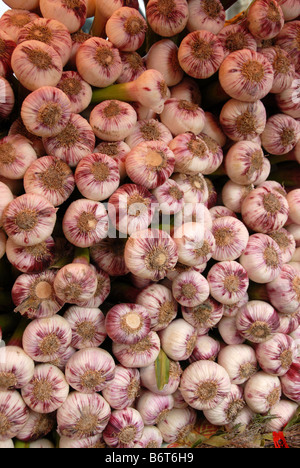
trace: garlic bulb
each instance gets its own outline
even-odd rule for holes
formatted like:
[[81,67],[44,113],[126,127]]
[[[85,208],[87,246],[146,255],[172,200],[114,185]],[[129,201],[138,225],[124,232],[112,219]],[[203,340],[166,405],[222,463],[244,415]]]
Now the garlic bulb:
[[210,409],[218,406],[229,393],[231,388],[230,378],[226,370],[218,364],[212,361],[205,360],[192,363],[184,370],[181,379],[180,390],[185,401],[193,408],[200,410]]
[[265,427],[265,432],[278,432],[282,430],[290,421],[295,415],[298,407],[297,403],[288,400],[282,399],[272,407],[269,413],[270,416],[274,416],[274,419],[270,419],[267,423]]
[[228,345],[222,348],[219,353],[217,359],[218,364],[225,368],[231,380],[231,382],[237,385],[240,385],[244,383],[253,375],[257,372],[258,368],[258,364],[256,354],[253,348],[246,344],[237,344],[235,345]]
[[164,329],[158,332],[162,348],[169,358],[175,361],[182,361],[188,359],[192,353],[195,346],[197,336],[197,332],[195,328],[190,324],[183,319],[179,318],[174,320]]
[[249,379],[246,383],[244,389],[244,397],[247,404],[253,412],[263,414],[267,413],[273,406],[279,402],[282,392],[281,385],[279,377],[268,374],[262,371],[259,371]]
[[300,377],[299,379],[300,374],[299,369],[300,371],[300,358],[298,357],[292,364],[287,373],[280,377],[280,380],[282,388],[282,393],[289,399],[299,404],[300,402],[300,393],[299,389]]
[[113,410],[108,423],[103,432],[103,438],[107,445],[112,448],[132,448],[138,441],[141,437],[144,429],[144,422],[139,412],[133,408],[130,407],[119,410]]
[[289,369],[293,362],[297,357],[298,350],[297,349],[296,343],[293,338],[282,333],[275,333],[268,341],[258,344],[255,349],[257,359],[262,370],[269,374],[277,376],[283,376]]
[[271,338],[274,333],[276,333],[279,323],[279,319],[277,311],[268,302],[257,300],[252,300],[240,308],[235,318],[236,327],[240,335],[253,343],[261,343]]
[[144,422],[145,426],[153,425],[157,425],[174,406],[174,400],[172,395],[159,395],[154,393],[150,391],[143,391],[141,395],[137,398],[136,402],[135,407],[139,412]]
[[140,389],[140,373],[138,369],[126,368],[120,365],[116,365],[114,378],[102,389],[102,394],[105,399],[113,409],[123,409],[127,407],[132,406],[139,393]]
[[162,389],[158,389],[156,378],[155,364],[154,362],[147,366],[140,369],[141,385],[145,388],[155,393],[162,395],[172,395],[178,388],[180,383],[180,379],[182,374],[182,370],[179,362],[177,361],[170,360],[169,380]]
[[243,391],[241,387],[235,384],[231,384],[231,388],[229,393],[217,407],[210,409],[204,409],[203,413],[206,419],[212,424],[220,426],[227,424],[234,423],[240,412],[244,408],[246,404],[243,395]]
[[197,416],[196,411],[192,408],[189,407],[180,409],[174,408],[166,414],[164,418],[159,422],[157,426],[161,433],[164,441],[167,443],[182,442],[189,434],[192,430],[195,425]]

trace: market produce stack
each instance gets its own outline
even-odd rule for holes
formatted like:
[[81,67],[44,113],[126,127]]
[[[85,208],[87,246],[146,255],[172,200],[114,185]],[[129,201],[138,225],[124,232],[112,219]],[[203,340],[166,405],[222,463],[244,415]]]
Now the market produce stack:
[[[300,352],[300,0],[255,0],[235,18],[226,19],[226,11],[236,2],[228,0],[150,0],[145,2],[114,0],[5,0],[7,10],[0,19],[0,340],[0,447],[91,448],[155,448],[173,444],[186,447],[217,446],[259,447],[276,445],[278,432],[286,444],[299,447]],[[204,420],[215,431],[223,429],[222,437],[202,437],[198,426]]]

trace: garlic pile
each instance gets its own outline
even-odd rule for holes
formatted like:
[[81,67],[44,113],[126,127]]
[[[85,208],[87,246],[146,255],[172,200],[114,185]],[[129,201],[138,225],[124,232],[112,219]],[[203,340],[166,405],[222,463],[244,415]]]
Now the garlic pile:
[[300,305],[300,186],[299,182],[300,106],[300,16],[299,2],[292,0],[254,0],[246,11],[226,21],[232,0],[113,0],[32,0],[24,5],[23,0],[5,0],[7,10],[0,19],[0,447],[91,448],[157,448],[175,444],[189,448],[194,441],[198,422],[203,419],[211,425],[228,431],[232,438],[240,424],[246,430],[260,419],[260,435],[281,431],[299,415],[300,391],[299,367]]

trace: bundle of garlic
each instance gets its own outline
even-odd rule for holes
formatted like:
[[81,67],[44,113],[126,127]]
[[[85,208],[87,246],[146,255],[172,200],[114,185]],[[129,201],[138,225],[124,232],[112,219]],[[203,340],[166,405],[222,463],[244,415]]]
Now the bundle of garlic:
[[[5,0],[7,7],[0,20],[0,447],[90,448],[239,447],[289,446],[298,448],[300,388],[300,210],[300,45],[299,0],[254,0],[245,11],[230,19],[228,12],[235,0],[150,0],[146,1],[100,0]],[[211,434],[202,434],[203,419]]]

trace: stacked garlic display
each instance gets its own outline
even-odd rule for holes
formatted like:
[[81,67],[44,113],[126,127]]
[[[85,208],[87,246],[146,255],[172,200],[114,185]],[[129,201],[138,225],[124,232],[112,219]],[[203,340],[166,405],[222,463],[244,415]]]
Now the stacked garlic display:
[[226,21],[226,11],[235,1],[215,0],[84,1],[42,0],[23,1],[5,0],[7,8],[0,21],[0,447],[91,448],[157,448],[172,444],[191,447],[189,438],[201,420],[233,433],[240,424],[246,430],[261,417],[260,435],[280,431],[299,413],[300,393],[299,363],[300,311],[300,154],[300,43],[299,1],[287,0],[255,0],[245,12]]

